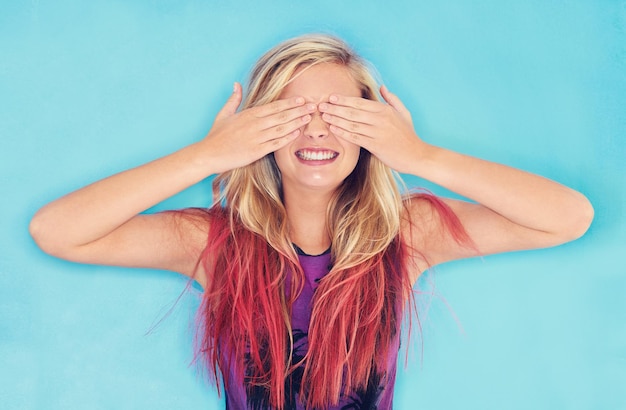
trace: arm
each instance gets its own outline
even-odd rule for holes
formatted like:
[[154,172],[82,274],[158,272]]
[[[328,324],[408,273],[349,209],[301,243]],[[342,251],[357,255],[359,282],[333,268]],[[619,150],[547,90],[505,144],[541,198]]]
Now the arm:
[[[573,240],[583,235],[588,228],[593,217],[593,210],[588,200],[580,193],[548,179],[503,165],[471,157],[420,142],[420,155],[413,165],[411,173],[434,182],[475,202],[475,203],[448,199],[444,200],[453,210],[476,245],[476,249],[460,246],[451,238],[444,237],[427,247],[431,260],[434,264],[463,257],[483,255],[517,250],[550,247]],[[418,204],[413,208],[416,213],[424,212],[423,205]]]
[[[114,175],[71,193],[46,205],[35,214],[30,225],[31,235],[42,250],[54,256],[75,262],[168,269],[191,275],[195,261],[193,257],[198,251],[202,238],[207,233],[197,228],[189,230],[189,246],[183,246],[181,238],[173,235],[177,225],[174,214],[162,213],[151,215],[137,215],[142,211],[173,195],[209,175],[211,168],[197,143],[175,153],[136,168]],[[180,229],[186,229],[185,219],[181,219]]]
[[417,229],[411,239],[432,265],[458,258],[524,249],[552,246],[577,238],[587,230],[593,217],[593,210],[589,202],[582,194],[550,180],[513,168],[464,155],[430,145],[418,138],[413,129],[410,114],[397,97],[383,87],[381,93],[388,104],[340,96],[332,96],[330,103],[319,105],[334,134],[367,149],[389,166],[397,171],[422,177],[476,202],[445,200],[459,218],[477,249],[472,249],[458,244],[451,236],[442,234],[441,223],[434,217],[428,201],[416,201],[411,208],[413,217],[432,222],[425,232]]
[[164,269],[176,271],[188,275],[193,275],[198,257],[206,242],[207,224],[202,225],[192,218],[178,218],[172,212],[144,216],[139,213],[211,175],[246,165],[283,146],[298,135],[300,127],[307,121],[310,109],[301,98],[280,101],[236,113],[242,97],[241,87],[236,83],[233,94],[217,116],[211,130],[205,138],[170,155],[130,170],[114,175],[71,193],[46,205],[35,214],[30,225],[31,235],[44,251],[58,257],[78,262]]

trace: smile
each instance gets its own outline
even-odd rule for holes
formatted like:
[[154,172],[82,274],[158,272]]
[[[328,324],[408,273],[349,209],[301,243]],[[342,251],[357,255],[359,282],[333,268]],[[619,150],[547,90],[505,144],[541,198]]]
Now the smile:
[[303,149],[305,150],[300,150],[295,153],[298,158],[307,161],[322,161],[331,160],[335,158],[340,154],[336,152],[328,150],[315,150]]

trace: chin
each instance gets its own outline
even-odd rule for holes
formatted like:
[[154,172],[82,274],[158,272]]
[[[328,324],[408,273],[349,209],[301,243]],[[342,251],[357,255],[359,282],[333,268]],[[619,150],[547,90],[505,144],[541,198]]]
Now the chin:
[[[327,177],[311,176],[301,177],[291,181],[292,185],[304,190],[308,189],[322,192],[329,191],[334,191],[342,184],[345,179],[338,179],[336,175],[331,176],[333,177]],[[283,180],[283,185],[285,182],[289,183],[288,180]]]

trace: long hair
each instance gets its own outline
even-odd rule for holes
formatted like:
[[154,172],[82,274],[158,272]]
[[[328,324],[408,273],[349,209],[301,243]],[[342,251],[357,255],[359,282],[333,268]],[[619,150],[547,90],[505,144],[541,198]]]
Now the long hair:
[[[225,384],[242,382],[267,389],[271,406],[281,409],[290,392],[285,390],[286,378],[297,368],[303,368],[300,398],[310,408],[323,408],[338,402],[340,396],[365,387],[372,373],[385,368],[391,341],[398,329],[398,307],[411,298],[407,247],[399,236],[401,220],[405,214],[406,198],[401,195],[395,173],[363,148],[355,169],[337,189],[327,208],[326,223],[331,239],[331,270],[320,282],[314,296],[308,339],[308,352],[302,362],[292,363],[293,336],[290,324],[290,307],[302,288],[303,274],[289,234],[290,228],[282,196],[281,176],[272,154],[244,167],[220,174],[214,180],[215,203],[208,214],[210,221],[208,246],[200,259],[207,274],[207,284],[200,313],[201,329],[198,351],[216,382],[220,373]],[[378,101],[377,86],[366,63],[341,40],[327,35],[307,35],[284,42],[263,55],[252,70],[242,109],[273,102],[301,69],[317,64],[332,63],[345,67],[360,89],[362,98]]]

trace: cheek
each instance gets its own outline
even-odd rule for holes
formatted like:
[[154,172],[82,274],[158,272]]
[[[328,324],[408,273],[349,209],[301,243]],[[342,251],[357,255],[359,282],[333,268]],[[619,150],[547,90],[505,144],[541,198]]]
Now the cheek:
[[286,164],[289,154],[286,148],[281,148],[283,149],[278,150],[273,153],[274,159],[277,166],[280,171],[283,172],[284,168],[285,163]]
[[361,149],[359,145],[347,143],[345,147],[344,151],[346,155],[355,166],[358,161],[360,154]]

